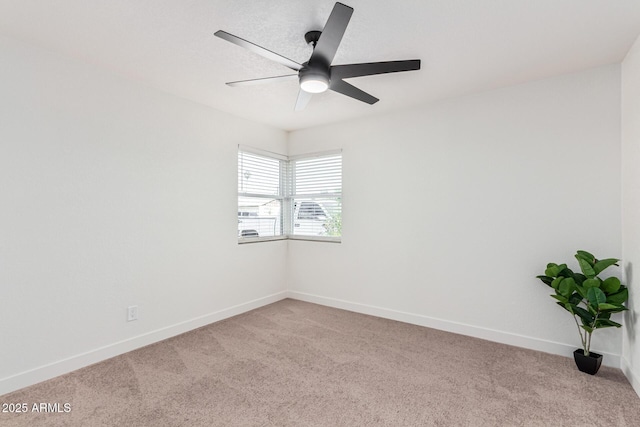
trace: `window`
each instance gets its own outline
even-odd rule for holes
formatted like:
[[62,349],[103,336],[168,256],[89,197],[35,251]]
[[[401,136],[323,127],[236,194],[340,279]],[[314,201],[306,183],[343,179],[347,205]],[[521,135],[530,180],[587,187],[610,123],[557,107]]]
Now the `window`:
[[243,150],[238,152],[238,238],[243,239],[253,237],[268,237],[272,238],[284,235],[283,218],[283,205],[284,195],[282,189],[282,179],[287,158],[270,153],[266,155]]
[[238,237],[240,242],[267,240],[278,238],[300,238],[318,240],[339,241],[342,233],[341,203],[342,179],[342,156],[340,151],[304,156],[299,156],[289,159],[283,156],[241,146],[238,153]]
[[342,174],[342,153],[323,153],[313,156],[295,157],[290,160],[291,180],[291,197],[293,209],[293,222],[291,236],[340,237],[342,231],[341,208]]

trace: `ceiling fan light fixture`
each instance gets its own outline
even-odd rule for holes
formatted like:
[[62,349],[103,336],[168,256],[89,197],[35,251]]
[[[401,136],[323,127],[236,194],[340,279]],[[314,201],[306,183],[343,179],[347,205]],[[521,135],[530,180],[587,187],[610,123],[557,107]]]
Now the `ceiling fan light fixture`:
[[319,74],[315,74],[307,73],[300,76],[300,87],[304,92],[315,94],[325,92],[329,87],[329,80],[326,75]]

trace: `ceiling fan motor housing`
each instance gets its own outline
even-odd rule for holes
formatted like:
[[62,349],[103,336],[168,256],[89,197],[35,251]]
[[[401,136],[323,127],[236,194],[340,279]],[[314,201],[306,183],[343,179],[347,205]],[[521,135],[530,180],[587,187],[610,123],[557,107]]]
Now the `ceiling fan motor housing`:
[[330,68],[321,63],[316,63],[311,66],[307,63],[305,63],[299,73],[299,80],[301,89],[309,93],[320,93],[325,91],[329,88],[330,80]]
[[[320,93],[325,91],[328,89],[330,81],[330,64],[325,64],[316,57],[316,61],[313,61],[311,65],[308,62],[303,64],[303,68],[299,70],[299,81],[301,89],[309,93]],[[315,49],[317,43],[322,33],[322,31],[310,31],[305,34],[305,41]]]

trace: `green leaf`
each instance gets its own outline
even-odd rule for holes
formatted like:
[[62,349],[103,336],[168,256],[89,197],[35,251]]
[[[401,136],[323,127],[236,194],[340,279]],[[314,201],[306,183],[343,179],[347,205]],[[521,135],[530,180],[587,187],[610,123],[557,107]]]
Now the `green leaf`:
[[607,298],[606,302],[614,304],[624,304],[628,299],[628,290],[625,286],[621,286],[621,288],[617,293],[608,295]]
[[554,277],[558,276],[558,275],[561,270],[560,270],[558,265],[554,263],[548,263],[545,271],[545,275],[547,276]]
[[565,264],[558,265],[553,263],[551,263],[547,265],[547,269],[545,271],[545,275],[548,276],[553,277],[557,277],[561,275],[563,275],[564,270],[567,269],[567,265]]
[[535,277],[541,280],[541,281],[549,286],[551,286],[551,282],[553,281],[553,278],[548,276],[542,275],[538,276]]
[[574,313],[580,317],[584,325],[585,324],[591,324],[593,321],[595,317],[586,310],[581,307],[576,306],[572,306],[572,309]]
[[600,274],[604,270],[612,265],[617,265],[618,259],[612,258],[608,258],[610,259],[599,260],[599,261],[595,263],[594,267],[593,267],[596,274]]
[[574,314],[571,308],[571,305],[567,303],[563,303],[558,301],[558,302],[555,303],[557,304],[564,309],[568,311],[572,314]]
[[559,275],[565,277],[569,278],[569,277],[573,278],[574,274],[574,272],[565,265],[567,264],[563,264],[563,265],[565,268],[564,269],[560,271]]
[[576,285],[575,287],[577,292],[580,296],[582,298],[586,298],[586,289],[583,287],[579,285]]
[[583,283],[587,278],[583,274],[577,273],[573,273],[573,277],[577,284],[582,285]]
[[564,277],[557,277],[552,281],[551,285],[554,289],[559,290],[559,287],[562,281],[566,280],[565,279]]
[[601,285],[601,280],[598,278],[591,278],[585,280],[582,285],[585,289],[592,288],[592,287],[599,288]]
[[553,295],[549,295],[564,304],[568,302],[568,299],[565,297],[561,295],[555,294],[556,295],[551,294]]
[[590,253],[586,251],[580,250],[578,250],[575,256],[578,259],[583,259],[588,262],[592,265],[595,263],[595,256]]
[[598,307],[599,311],[608,310],[612,312],[618,311],[622,311],[625,309],[619,305],[615,305],[607,303],[601,303],[597,305],[599,306]]
[[622,325],[616,322],[606,319],[598,319],[595,324],[596,329],[597,328],[612,327],[621,327]]
[[626,311],[629,309],[623,305],[619,304],[611,304],[616,308],[611,308],[603,309],[600,314],[601,317],[605,318],[609,318],[612,313],[617,313],[621,312]]
[[587,278],[593,278],[597,275],[593,269],[592,264],[581,258],[577,258],[582,272]]
[[574,304],[572,305],[577,305],[582,301],[583,297],[576,292],[569,298],[569,303]]
[[573,278],[566,278],[560,282],[558,290],[560,294],[567,298],[571,296],[575,289],[575,282]]
[[592,287],[592,288],[587,289],[587,299],[590,305],[597,308],[599,304],[606,302],[607,298],[604,293],[601,289]]
[[617,292],[620,288],[621,284],[620,280],[616,277],[609,277],[602,282],[601,289],[607,294],[612,294]]

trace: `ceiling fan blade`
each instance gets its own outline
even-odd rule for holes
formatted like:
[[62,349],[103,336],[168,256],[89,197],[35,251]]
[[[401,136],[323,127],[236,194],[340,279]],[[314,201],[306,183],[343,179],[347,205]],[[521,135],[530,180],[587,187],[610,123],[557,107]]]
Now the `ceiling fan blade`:
[[420,60],[404,60],[400,61],[394,61],[352,64],[331,66],[331,77],[339,79],[372,75],[388,73],[410,71],[415,70],[419,70],[421,62]]
[[213,34],[214,35],[225,40],[247,49],[266,58],[279,63],[291,69],[298,71],[302,68],[302,65],[283,56],[248,41],[236,36],[220,30]]
[[321,63],[325,66],[329,66],[333,60],[337,50],[353,12],[353,8],[347,6],[341,3],[337,2],[334,7],[327,21],[320,37],[316,44],[313,52],[309,61],[309,65],[312,66],[316,63]]
[[331,81],[329,88],[334,91],[353,98],[361,101],[371,105],[379,101],[379,99],[344,81],[339,79],[336,79]]
[[300,111],[304,109],[308,103],[312,96],[312,94],[300,89],[299,92],[296,103],[295,107],[295,111]]
[[235,87],[239,86],[243,86],[256,85],[266,83],[277,83],[281,82],[294,80],[298,80],[298,76],[299,75],[295,74],[288,75],[278,76],[247,80],[230,82],[226,83],[229,86]]

